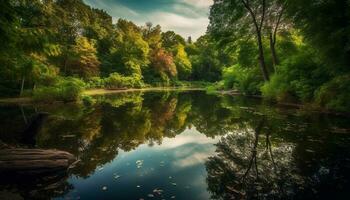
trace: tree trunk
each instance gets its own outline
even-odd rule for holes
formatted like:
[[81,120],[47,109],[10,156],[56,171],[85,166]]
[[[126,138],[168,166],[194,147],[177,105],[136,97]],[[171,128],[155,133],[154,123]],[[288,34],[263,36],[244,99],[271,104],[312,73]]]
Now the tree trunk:
[[276,66],[279,65],[279,60],[278,60],[276,51],[275,46],[276,42],[273,38],[273,36],[271,32],[270,34],[270,48],[272,56],[272,60],[275,72],[276,72]]
[[263,77],[265,81],[269,81],[270,80],[269,78],[269,74],[266,67],[264,52],[263,47],[261,33],[260,31],[257,31],[257,36],[259,51],[259,60],[260,66],[263,76]]
[[29,149],[4,149],[0,151],[0,174],[8,174],[37,175],[39,176],[43,174],[54,173],[67,170],[75,161],[75,157],[71,154],[63,151],[53,150]]
[[241,1],[250,14],[252,18],[256,31],[257,40],[259,49],[259,62],[260,66],[263,76],[265,82],[269,81],[269,75],[266,65],[263,47],[261,30],[262,30],[265,19],[266,5],[266,1],[264,0],[262,0],[262,14],[260,22],[259,23],[256,16],[256,12],[255,14],[254,11],[250,6],[250,4],[248,0],[241,0]]

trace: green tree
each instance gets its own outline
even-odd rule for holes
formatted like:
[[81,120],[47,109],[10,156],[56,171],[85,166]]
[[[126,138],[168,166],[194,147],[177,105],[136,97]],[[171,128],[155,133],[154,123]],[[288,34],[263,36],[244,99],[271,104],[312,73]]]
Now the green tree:
[[[256,0],[252,1],[246,0],[216,0],[211,8],[210,15],[210,22],[209,31],[214,33],[219,32],[227,27],[224,31],[231,34],[239,32],[239,34],[242,32],[246,34],[249,29],[254,29],[254,34],[256,38],[258,47],[259,59],[259,63],[261,71],[265,81],[269,81],[269,73],[266,65],[265,56],[263,45],[263,29],[266,18],[267,5],[266,0]],[[235,27],[239,27],[237,32]]]
[[73,47],[73,51],[74,55],[72,60],[69,61],[69,74],[73,75],[77,75],[80,77],[86,78],[96,76],[100,75],[99,74],[99,67],[100,63],[96,55],[97,51],[95,47],[95,41],[90,41],[85,37],[77,37],[75,46],[74,44]]
[[178,44],[176,48],[175,63],[178,73],[179,78],[182,80],[186,80],[190,77],[192,69],[192,65],[185,50],[185,48],[182,44]]

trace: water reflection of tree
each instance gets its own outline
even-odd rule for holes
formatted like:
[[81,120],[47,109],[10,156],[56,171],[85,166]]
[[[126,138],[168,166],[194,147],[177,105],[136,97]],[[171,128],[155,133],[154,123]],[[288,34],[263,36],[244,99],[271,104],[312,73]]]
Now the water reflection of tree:
[[[334,146],[321,146],[313,140],[327,140],[328,136],[322,131],[327,125],[319,126],[319,119],[308,118],[282,113],[254,102],[240,101],[236,98],[209,96],[202,93],[141,93],[127,93],[110,96],[98,97],[96,105],[89,107],[65,105],[61,107],[39,108],[39,111],[49,112],[50,116],[44,124],[37,137],[37,146],[41,148],[54,148],[71,152],[82,161],[70,172],[81,177],[88,177],[99,167],[113,160],[118,154],[119,150],[130,151],[142,144],[151,144],[161,143],[164,137],[174,137],[193,125],[201,133],[209,137],[224,136],[217,146],[217,156],[212,157],[207,163],[209,189],[215,198],[221,198],[228,199],[233,197],[248,198],[281,198],[288,197],[297,192],[314,187],[319,177],[319,169],[335,169],[333,174],[344,175],[344,168],[339,167],[340,160],[348,156],[341,155],[348,151],[338,152],[339,157],[334,160]],[[306,151],[311,149],[318,153],[311,153]],[[263,121],[262,114],[267,116]],[[337,180],[331,177],[330,182]],[[310,127],[307,123],[314,124]],[[326,165],[333,162],[332,166]]]
[[[98,166],[101,166],[113,160],[117,155],[119,150],[129,151],[145,143],[161,143],[163,137],[173,137],[183,131],[187,123],[186,120],[191,107],[188,99],[183,101],[178,101],[177,94],[160,94],[149,96],[145,102],[136,100],[142,99],[139,93],[133,93],[135,101],[132,101],[132,94],[120,95],[116,98],[105,97],[107,99],[100,99],[100,103],[90,109],[81,110],[82,114],[73,119],[69,117],[63,117],[52,114],[50,118],[38,135],[38,146],[45,148],[54,148],[69,151],[78,157],[81,161],[72,172],[76,175],[83,177],[88,176],[95,171]],[[124,96],[126,100],[122,104]]]
[[303,181],[301,177],[297,175],[296,168],[292,165],[293,159],[292,155],[293,145],[286,143],[271,143],[269,132],[266,129],[266,120],[264,116],[255,127],[255,129],[248,127],[238,130],[233,133],[223,137],[217,145],[217,155],[210,158],[206,164],[208,175],[207,180],[209,189],[215,199],[250,199],[254,198],[261,199],[281,199],[289,197],[297,192],[302,185]]

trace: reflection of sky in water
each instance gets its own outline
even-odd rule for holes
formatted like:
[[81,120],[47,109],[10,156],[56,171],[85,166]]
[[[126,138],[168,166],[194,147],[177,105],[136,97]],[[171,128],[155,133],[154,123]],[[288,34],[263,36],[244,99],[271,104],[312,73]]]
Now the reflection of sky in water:
[[[206,176],[207,176],[204,164],[207,158],[215,153],[215,147],[213,144],[217,143],[218,138],[208,138],[204,135],[200,133],[194,128],[185,130],[182,134],[178,135],[174,138],[164,138],[161,145],[150,146],[145,144],[132,151],[128,152],[120,151],[119,155],[111,162],[101,167],[96,169],[95,173],[86,179],[73,177],[68,181],[76,188],[65,196],[68,197],[87,199],[171,199],[188,199],[189,196],[192,199],[209,199],[210,195],[207,191]],[[156,189],[164,191],[159,194],[152,192]],[[138,169],[137,160],[141,165]]]

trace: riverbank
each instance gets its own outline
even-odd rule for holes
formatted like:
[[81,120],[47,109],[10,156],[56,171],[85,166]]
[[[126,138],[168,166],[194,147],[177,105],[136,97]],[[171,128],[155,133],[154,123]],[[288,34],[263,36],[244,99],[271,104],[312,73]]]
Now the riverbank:
[[182,87],[178,88],[174,87],[156,87],[152,88],[145,88],[135,89],[137,88],[131,89],[120,89],[116,90],[102,89],[97,89],[87,90],[83,92],[83,95],[87,95],[91,96],[107,94],[121,93],[130,92],[138,92],[157,91],[204,91],[207,89],[203,88],[186,88]]
[[[322,108],[313,104],[292,103],[288,102],[281,102],[270,100],[265,100],[268,103],[272,105],[297,109],[300,109],[309,112],[320,113],[333,115],[350,117],[350,112],[341,112],[333,110]],[[264,96],[258,95],[246,95],[235,90],[215,90],[209,92],[213,94],[225,95],[238,96],[242,96],[250,98],[255,98],[259,99],[264,100]]]
[[[259,99],[264,100],[263,96],[259,95],[246,95],[236,90],[219,90],[209,91],[205,88],[196,87],[192,88],[186,87],[153,87],[149,88],[142,88],[120,89],[92,89],[86,90],[82,92],[82,96],[93,96],[113,94],[121,93],[136,92],[147,92],[178,91],[206,91],[210,94],[226,95],[237,96],[243,96],[249,98],[255,98]],[[311,104],[306,104],[294,103],[271,101],[265,101],[272,105],[292,108],[299,109],[310,112],[329,114],[339,116],[343,116],[350,117],[350,112],[339,112],[337,111],[324,109]],[[0,99],[0,104],[32,104],[36,103],[40,104],[40,102],[36,102],[30,97],[20,97],[16,98],[8,98]]]
[[[138,88],[126,89],[114,89],[116,90],[108,89],[92,89],[86,90],[82,92],[82,95],[91,96],[120,93],[133,92],[142,92],[163,91],[204,91],[207,89],[203,88],[197,88],[177,87],[154,87],[150,88],[142,88],[136,89]],[[34,103],[34,102],[33,98],[29,97],[17,97],[15,98],[6,98],[0,99],[0,104],[29,104]]]

